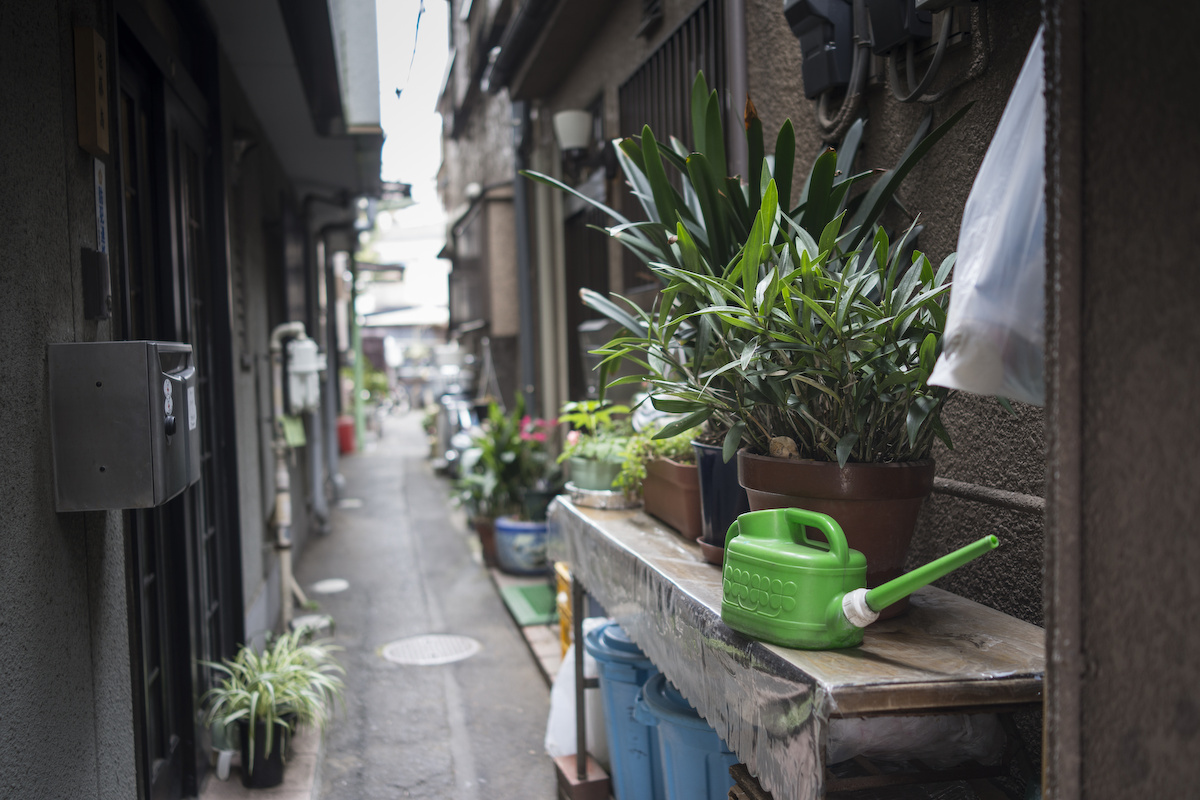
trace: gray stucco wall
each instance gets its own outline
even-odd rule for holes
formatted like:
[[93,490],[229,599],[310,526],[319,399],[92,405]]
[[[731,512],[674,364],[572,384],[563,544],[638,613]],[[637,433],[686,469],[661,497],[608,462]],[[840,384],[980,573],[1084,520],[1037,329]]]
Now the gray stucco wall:
[[110,325],[83,321],[80,282],[80,248],[96,246],[92,159],[75,145],[73,24],[96,25],[96,8],[91,2],[0,5],[0,109],[0,152],[5,152],[0,207],[6,223],[0,230],[0,403],[6,443],[0,450],[0,477],[5,487],[6,512],[0,522],[0,748],[0,797],[132,797],[136,796],[125,565],[126,525],[121,512],[57,514],[54,509],[46,371],[47,343],[110,339]]

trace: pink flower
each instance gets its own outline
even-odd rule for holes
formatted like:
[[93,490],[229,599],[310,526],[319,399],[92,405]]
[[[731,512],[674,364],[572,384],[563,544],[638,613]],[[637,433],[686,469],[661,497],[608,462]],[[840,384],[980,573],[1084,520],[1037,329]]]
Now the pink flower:
[[577,430],[571,430],[566,437],[566,441],[569,446],[573,446],[579,443],[582,437],[582,433]]
[[545,420],[539,419],[534,421],[530,416],[526,415],[521,421],[521,426],[520,439],[527,441],[545,442],[547,437],[545,430]]

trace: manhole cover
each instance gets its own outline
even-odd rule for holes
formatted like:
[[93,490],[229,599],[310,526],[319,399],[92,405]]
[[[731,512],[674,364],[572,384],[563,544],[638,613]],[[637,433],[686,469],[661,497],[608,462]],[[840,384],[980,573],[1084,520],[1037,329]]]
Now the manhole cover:
[[332,578],[319,581],[311,585],[311,590],[318,594],[336,594],[347,590],[350,585],[348,581],[338,578]]
[[479,652],[482,646],[478,641],[466,636],[443,634],[435,634],[411,637],[394,642],[384,646],[381,653],[385,659],[397,664],[427,666],[446,664],[465,659]]

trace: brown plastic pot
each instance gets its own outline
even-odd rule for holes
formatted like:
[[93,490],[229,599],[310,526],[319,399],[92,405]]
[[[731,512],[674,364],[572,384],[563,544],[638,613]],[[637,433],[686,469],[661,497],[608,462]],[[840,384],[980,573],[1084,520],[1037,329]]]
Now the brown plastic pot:
[[694,465],[681,463],[664,458],[649,461],[646,466],[646,477],[643,482],[643,495],[645,511],[674,528],[685,539],[697,539],[703,531],[698,468]]
[[[836,462],[782,459],[752,454],[744,450],[738,452],[739,483],[746,489],[752,511],[790,507],[798,507],[829,515],[840,524],[850,547],[863,553],[867,561],[867,588],[877,586],[901,575],[921,505],[932,488],[935,466],[934,460],[877,464],[849,464],[840,468]],[[906,598],[884,610],[880,617],[886,618],[900,613],[908,605]],[[818,531],[809,528],[809,537],[823,539]]]
[[473,522],[473,527],[480,541],[484,564],[488,567],[494,567],[498,565],[497,547],[495,538],[494,519],[490,517],[474,517]]

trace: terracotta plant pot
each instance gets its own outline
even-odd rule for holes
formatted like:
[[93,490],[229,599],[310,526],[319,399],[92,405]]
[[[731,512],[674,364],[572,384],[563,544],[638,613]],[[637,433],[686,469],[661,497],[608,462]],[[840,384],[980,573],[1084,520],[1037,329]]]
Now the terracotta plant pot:
[[490,567],[497,566],[498,562],[494,528],[494,519],[490,517],[476,517],[473,521],[473,527],[480,541],[483,559],[485,566]]
[[[902,572],[921,504],[932,488],[935,466],[933,460],[879,464],[848,464],[841,468],[834,462],[782,459],[756,455],[743,450],[738,453],[739,481],[747,492],[751,510],[798,507],[830,515],[840,524],[850,547],[863,553],[867,560],[867,587],[873,587],[899,576]],[[895,616],[908,606],[907,598],[884,610],[880,617]],[[809,529],[809,536],[824,541],[818,530]]]
[[570,482],[580,489],[596,491],[607,491],[612,490],[613,484],[621,470],[622,463],[618,461],[604,461],[574,457],[569,457],[568,462]]
[[702,520],[702,533],[699,544],[706,561],[721,566],[723,562],[725,536],[729,528],[739,515],[750,510],[746,490],[739,484],[737,460],[723,461],[722,447],[693,441],[692,445],[696,454],[700,488]]
[[643,483],[643,497],[645,511],[671,526],[685,538],[695,540],[704,532],[700,501],[699,470],[695,465],[681,463],[660,457],[646,464],[646,477]]

